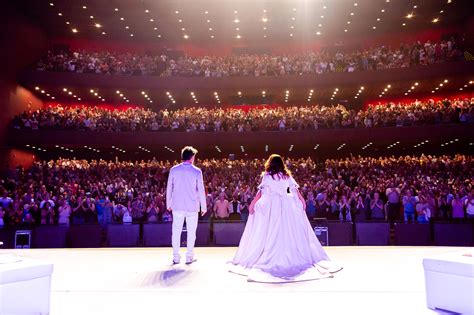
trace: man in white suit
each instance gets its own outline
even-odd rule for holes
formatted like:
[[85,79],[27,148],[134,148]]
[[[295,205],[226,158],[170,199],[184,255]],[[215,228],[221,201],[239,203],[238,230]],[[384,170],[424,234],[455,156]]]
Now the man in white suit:
[[167,184],[166,205],[168,210],[172,212],[173,216],[172,231],[173,263],[177,265],[180,261],[180,240],[184,222],[186,219],[187,231],[187,241],[186,264],[192,264],[195,260],[193,251],[196,238],[196,232],[198,221],[198,214],[200,209],[203,216],[207,210],[202,171],[193,164],[198,151],[194,148],[190,146],[185,146],[181,152],[181,157],[183,162],[171,168],[169,175]]

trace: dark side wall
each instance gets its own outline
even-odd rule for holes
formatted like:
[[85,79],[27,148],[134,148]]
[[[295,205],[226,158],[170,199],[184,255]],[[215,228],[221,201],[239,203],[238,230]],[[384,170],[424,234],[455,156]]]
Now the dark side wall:
[[0,169],[7,167],[13,167],[20,164],[27,166],[33,159],[32,155],[22,151],[17,150],[13,150],[6,145],[8,134],[8,126],[13,115],[27,110],[40,108],[42,105],[42,101],[29,91],[23,87],[17,84],[17,75],[19,70],[32,63],[40,57],[47,50],[47,41],[44,32],[37,26],[28,21],[19,10],[12,6],[10,1],[3,1],[1,5],[0,14],[0,18],[5,25],[0,35],[0,83]]

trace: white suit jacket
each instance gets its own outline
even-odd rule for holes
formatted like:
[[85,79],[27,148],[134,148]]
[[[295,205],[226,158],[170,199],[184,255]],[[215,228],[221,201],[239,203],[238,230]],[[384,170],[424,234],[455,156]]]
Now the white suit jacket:
[[167,209],[171,208],[173,212],[187,212],[189,213],[198,212],[200,208],[204,211],[207,211],[205,192],[204,188],[202,171],[190,163],[183,162],[171,168],[169,175],[167,184],[166,203]]

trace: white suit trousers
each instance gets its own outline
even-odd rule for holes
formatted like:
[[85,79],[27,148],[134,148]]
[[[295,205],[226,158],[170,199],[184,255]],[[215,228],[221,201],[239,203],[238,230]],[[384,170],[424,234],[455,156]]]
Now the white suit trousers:
[[180,252],[179,254],[180,246],[181,236],[183,228],[183,224],[186,219],[187,239],[187,245],[186,260],[192,260],[194,255],[194,251],[193,253],[196,237],[196,233],[198,222],[198,212],[187,213],[189,212],[173,212],[172,231],[172,237],[173,257],[174,261],[180,261]]

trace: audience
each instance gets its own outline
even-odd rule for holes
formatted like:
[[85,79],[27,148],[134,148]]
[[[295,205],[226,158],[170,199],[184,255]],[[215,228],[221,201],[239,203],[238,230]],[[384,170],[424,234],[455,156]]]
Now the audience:
[[391,47],[381,46],[368,49],[361,49],[349,52],[339,51],[332,53],[322,51],[277,55],[259,54],[250,54],[219,56],[184,56],[176,58],[165,54],[157,55],[126,53],[74,51],[50,52],[36,64],[36,71],[48,71],[118,75],[147,75],[167,77],[172,76],[198,77],[261,76],[275,76],[313,74],[321,74],[331,72],[342,72],[371,71],[383,69],[400,68],[422,65],[429,65],[442,62],[462,60],[463,53],[454,40],[450,39],[436,42],[428,41],[424,42],[418,41],[410,45],[401,43],[399,47]]
[[[322,217],[344,221],[405,219],[410,221],[427,222],[433,217],[441,219],[474,217],[474,160],[472,156],[457,155],[453,157],[422,155],[395,157],[352,157],[338,160],[330,159],[318,163],[309,158],[287,159],[288,166],[301,187],[301,193],[314,208],[308,210],[308,217]],[[172,220],[172,214],[164,207],[164,195],[168,171],[174,163],[154,160],[137,162],[92,160],[61,160],[37,162],[27,170],[20,167],[4,177],[0,191],[4,201],[10,198],[11,202],[0,203],[0,218],[5,226],[16,226],[22,224],[34,224],[38,225],[95,223],[168,222]],[[247,219],[248,207],[257,190],[264,161],[256,159],[245,160],[207,159],[196,162],[203,171],[207,194],[209,215],[200,218],[206,220],[212,218],[230,220]]]
[[331,106],[277,106],[266,108],[252,108],[248,110],[233,108],[203,108],[195,107],[172,110],[163,109],[158,111],[140,108],[129,108],[125,110],[112,110],[101,107],[86,106],[74,107],[53,106],[34,111],[25,112],[14,117],[11,127],[18,129],[38,130],[43,129],[63,129],[118,132],[125,131],[226,132],[277,131],[311,130],[341,128],[363,128],[424,125],[429,124],[458,123],[474,123],[474,99],[464,99],[454,98],[441,101],[415,101],[407,104],[403,103],[382,103],[368,106],[365,110],[350,110],[341,105]]

